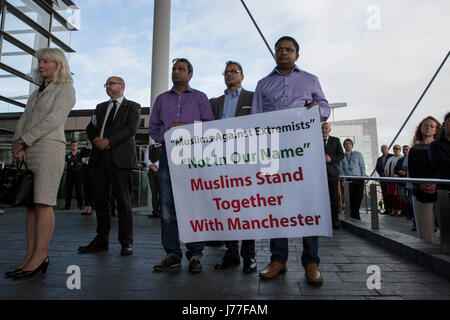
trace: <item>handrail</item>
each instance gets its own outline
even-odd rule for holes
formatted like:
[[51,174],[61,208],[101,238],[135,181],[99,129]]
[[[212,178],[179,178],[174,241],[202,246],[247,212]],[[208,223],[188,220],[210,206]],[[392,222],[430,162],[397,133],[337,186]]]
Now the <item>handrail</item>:
[[409,183],[407,182],[414,183],[422,183],[443,184],[450,184],[450,180],[444,179],[440,179],[418,178],[403,178],[385,177],[381,177],[359,176],[339,176],[340,181],[341,180],[370,180],[386,182],[390,182]]
[[[380,177],[358,176],[341,176],[338,178],[344,182],[344,192],[345,214],[346,218],[350,218],[350,180],[368,180],[384,182],[406,183],[439,184],[450,184],[450,180],[446,179],[411,178]],[[437,204],[441,213],[439,222],[441,231],[440,235],[441,249],[441,253],[450,253],[450,215],[446,214],[446,213],[450,212],[450,191],[446,190],[437,190]],[[377,201],[377,184],[373,182],[370,186],[371,214],[371,229],[374,230],[380,229],[379,228]]]

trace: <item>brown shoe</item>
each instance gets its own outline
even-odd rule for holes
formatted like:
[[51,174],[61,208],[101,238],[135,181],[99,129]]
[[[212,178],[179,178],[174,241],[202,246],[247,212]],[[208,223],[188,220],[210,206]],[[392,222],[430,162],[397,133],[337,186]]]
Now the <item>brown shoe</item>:
[[309,264],[306,266],[306,270],[305,275],[308,283],[312,285],[322,285],[323,281],[323,277],[321,272],[318,267],[317,264]]
[[277,276],[278,274],[287,272],[286,271],[286,266],[276,261],[272,261],[271,263],[267,265],[265,269],[259,274],[260,277],[266,279],[271,279]]

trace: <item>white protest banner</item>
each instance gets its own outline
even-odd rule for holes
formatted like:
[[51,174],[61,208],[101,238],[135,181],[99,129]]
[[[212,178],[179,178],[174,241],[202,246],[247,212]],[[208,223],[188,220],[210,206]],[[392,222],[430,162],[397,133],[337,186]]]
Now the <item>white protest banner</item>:
[[263,239],[314,236],[332,236],[330,206],[321,126],[318,107],[308,109],[304,108],[297,108],[208,122],[200,122],[172,129],[165,133],[165,139],[180,239],[185,243],[201,241],[225,240]]

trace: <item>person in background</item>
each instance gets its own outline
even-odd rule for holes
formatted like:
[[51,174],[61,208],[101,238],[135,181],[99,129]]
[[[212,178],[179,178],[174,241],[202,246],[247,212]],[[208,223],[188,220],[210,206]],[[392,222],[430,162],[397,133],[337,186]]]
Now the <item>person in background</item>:
[[[390,214],[392,216],[398,216],[402,215],[402,210],[404,206],[402,201],[399,195],[398,185],[394,182],[387,182],[387,197],[388,203],[385,205],[392,210]],[[385,177],[397,177],[394,171],[398,161],[402,158],[401,151],[401,146],[397,144],[393,147],[394,152],[394,156],[387,159],[384,169],[385,173],[384,174]]]
[[[415,133],[413,140],[413,145],[408,156],[408,170],[410,178],[425,178],[432,179],[436,178],[436,172],[428,156],[429,145],[439,138],[441,125],[434,117],[428,116],[421,121],[417,127]],[[413,191],[413,202],[414,212],[418,235],[422,239],[426,241],[432,242],[435,228],[435,215],[438,215],[437,196],[437,185],[429,183],[421,184],[415,183]]]
[[75,185],[75,191],[78,205],[78,209],[82,209],[83,200],[82,195],[82,183],[81,178],[82,162],[80,154],[78,151],[78,143],[75,141],[71,141],[71,151],[66,156],[65,160],[66,178],[66,182],[65,186],[66,190],[66,199],[65,210],[70,210],[71,208],[72,194],[73,188]]
[[[435,141],[430,144],[429,149],[429,159],[436,171],[436,177],[440,179],[445,179],[450,180],[450,111],[444,116],[444,122],[442,128],[441,137]],[[450,184],[442,184],[437,187],[442,190],[450,190]]]
[[331,128],[330,124],[327,122],[322,122],[322,136],[324,144],[325,158],[327,172],[328,192],[329,190],[330,203],[332,219],[332,225],[334,229],[339,229],[339,200],[338,196],[339,172],[339,166],[341,161],[344,157],[344,153],[339,138],[337,137],[330,136]]
[[160,150],[162,146],[159,142],[148,146],[145,152],[144,157],[144,161],[146,165],[149,169],[147,174],[152,196],[152,215],[147,216],[150,218],[153,217],[160,217],[161,213],[160,194],[160,188],[159,165],[159,158]]
[[[410,221],[413,216],[412,203],[409,195],[409,191],[406,187],[406,183],[397,183],[399,195],[403,205],[405,215]],[[404,164],[407,159],[408,154],[410,149],[408,145],[404,145],[402,148],[403,153],[403,157],[399,159],[394,169],[395,176],[407,178],[407,168],[404,168]]]
[[82,162],[81,173],[84,195],[84,203],[85,207],[81,215],[91,215],[93,203],[93,183],[91,174],[92,174],[88,164],[89,164],[89,157],[92,149],[92,145],[89,139],[87,139],[87,146],[83,148],[80,153],[80,157]]
[[[387,145],[382,145],[381,148],[382,156],[380,156],[377,160],[376,167],[376,171],[380,177],[384,177],[385,172],[384,170],[387,159],[393,156],[393,154],[389,153],[388,150],[389,150]],[[380,184],[382,192],[383,201],[385,205],[385,210],[381,213],[386,214],[390,214],[392,209],[388,207],[387,202],[387,186],[385,182],[380,182]]]
[[[365,164],[362,153],[357,151],[353,151],[353,143],[352,139],[345,139],[343,143],[344,148],[345,152],[344,157],[340,162],[340,175],[349,176],[366,176]],[[352,180],[349,186],[350,192],[350,215],[352,218],[360,220],[360,213],[359,211],[363,197],[365,184],[363,179],[359,180]]]
[[75,91],[73,87],[70,69],[65,55],[61,50],[54,48],[46,48],[36,52],[38,63],[34,81],[40,85],[29,97],[25,110],[17,123],[14,140],[11,151],[15,161],[27,163],[30,170],[34,172],[34,203],[26,209],[26,223],[27,249],[25,257],[14,269],[4,275],[16,279],[27,278],[39,273],[45,273],[49,264],[47,252],[55,227],[55,217],[53,207],[57,202],[57,194],[64,169],[64,162],[66,143],[64,128],[68,116],[75,103]]

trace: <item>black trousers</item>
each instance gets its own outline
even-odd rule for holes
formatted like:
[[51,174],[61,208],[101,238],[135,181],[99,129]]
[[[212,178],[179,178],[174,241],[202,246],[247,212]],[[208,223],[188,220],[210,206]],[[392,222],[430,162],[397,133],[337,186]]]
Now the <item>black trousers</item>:
[[66,173],[66,181],[65,185],[66,191],[66,208],[70,208],[71,204],[73,188],[75,185],[75,190],[78,207],[81,207],[83,204],[82,192],[81,187],[81,175],[80,171],[71,171],[67,170]]
[[351,217],[356,219],[360,219],[360,215],[359,211],[363,197],[364,189],[364,181],[362,180],[352,180],[352,181],[349,186],[350,196],[350,209]]
[[152,214],[158,216],[159,216],[161,211],[160,198],[160,181],[159,174],[157,171],[156,173],[151,169],[149,169],[148,174],[148,178],[152,196],[152,206],[153,210]]
[[94,208],[96,212],[97,222],[97,235],[100,241],[104,241],[108,243],[109,237],[109,233],[111,226],[111,217],[110,204],[111,200],[110,191],[117,202],[117,206],[119,226],[118,239],[122,246],[133,243],[133,228],[131,195],[132,191],[132,169],[118,169],[114,164],[111,151],[104,151],[99,154],[98,162],[92,170],[92,174],[94,182],[93,189],[94,193]]
[[338,180],[337,178],[329,177],[328,175],[328,184],[330,200],[331,211],[332,221],[333,226],[337,225],[339,221],[339,216],[338,218],[339,211],[339,207],[338,186]]
[[387,183],[385,182],[380,182],[380,186],[381,186],[383,202],[384,202],[385,211],[389,210],[387,209],[391,209],[393,208],[389,208],[388,205],[389,202],[387,194]]
[[93,202],[93,189],[92,191],[93,184],[92,180],[91,169],[89,168],[83,168],[81,172],[82,183],[83,187],[84,203],[85,206],[92,206]]
[[[250,259],[255,257],[255,240],[244,240],[242,241],[241,252],[241,256],[245,259]],[[225,245],[227,249],[225,256],[227,258],[234,258],[239,257],[239,246],[238,241],[225,241]]]

